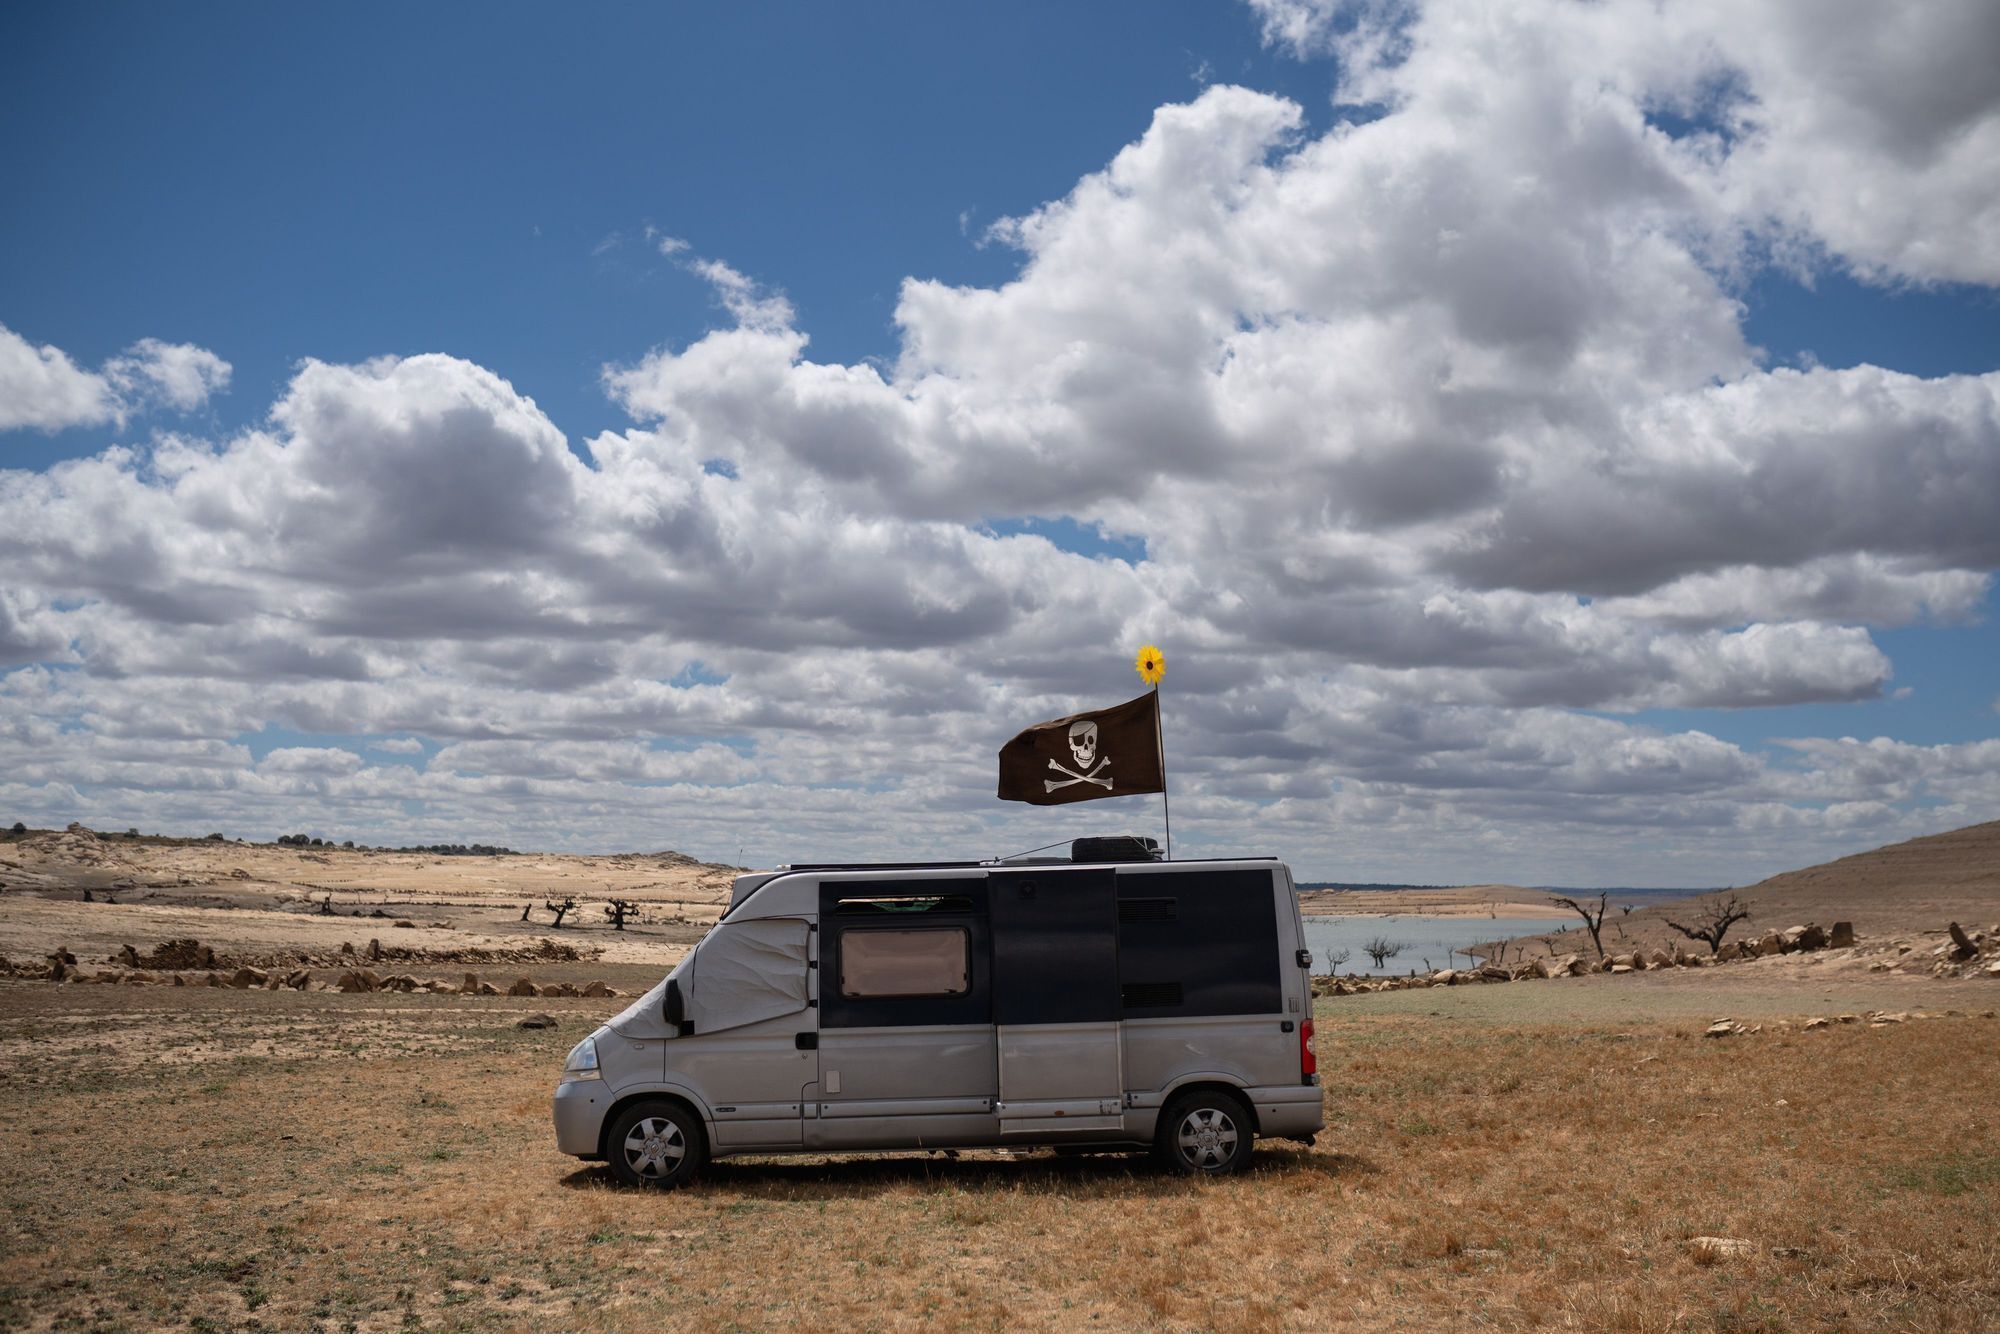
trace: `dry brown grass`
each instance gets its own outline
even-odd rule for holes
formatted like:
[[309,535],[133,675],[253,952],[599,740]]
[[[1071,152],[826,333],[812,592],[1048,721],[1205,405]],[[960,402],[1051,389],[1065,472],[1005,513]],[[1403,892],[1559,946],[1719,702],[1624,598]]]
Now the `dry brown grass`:
[[[0,1228],[0,1321],[23,1325],[362,1327],[562,1324],[617,1328],[790,1324],[1226,1328],[1530,1325],[1634,1329],[1847,1326],[1972,1329],[2000,1322],[2000,1022],[1973,1017],[1702,1041],[1695,1022],[1511,1024],[1321,1006],[1329,1127],[1314,1150],[1266,1147],[1245,1179],[1189,1183],[1123,1158],[803,1159],[719,1164],[698,1188],[667,1196],[627,1193],[552,1149],[546,1094],[561,1051],[596,1022],[603,1003],[162,991],[0,982],[0,1135],[10,1207]],[[1748,1240],[1748,1254],[1717,1259],[1689,1248],[1703,1234]],[[513,1028],[525,1005],[544,1005],[564,1021],[553,1033]]]

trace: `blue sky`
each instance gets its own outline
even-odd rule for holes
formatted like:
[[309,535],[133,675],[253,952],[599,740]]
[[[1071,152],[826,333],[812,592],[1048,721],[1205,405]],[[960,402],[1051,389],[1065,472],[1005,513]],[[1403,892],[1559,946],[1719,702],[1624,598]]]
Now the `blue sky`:
[[[624,846],[689,840],[766,856],[946,852],[1042,831],[1027,813],[992,807],[983,756],[1019,724],[1118,695],[1136,642],[1159,637],[1180,669],[1193,845],[1272,840],[1318,878],[1690,884],[2000,814],[1979,745],[2000,739],[2000,602],[1979,510],[1997,474],[1990,402],[2000,359],[1993,98],[1964,63],[1979,6],[1939,5],[1906,45],[1930,62],[1931,103],[1820,83],[1834,56],[1781,22],[1535,4],[1476,34],[1441,0],[1374,34],[1370,10],[1263,0],[1244,5],[682,6],[9,7],[0,34],[0,322],[25,349],[55,349],[109,396],[89,411],[26,404],[0,442],[19,537],[0,554],[0,713],[36,760],[1,796],[34,815],[198,822],[217,805],[258,836],[314,815],[345,837]],[[868,847],[835,809],[790,813],[787,791],[850,788],[871,801],[913,754],[949,776],[904,848]],[[492,479],[489,500],[403,511],[396,488],[428,456]],[[141,339],[228,363],[174,402]],[[1779,738],[1900,745],[1895,774]],[[1606,752],[1636,756],[1586,816],[1563,813]],[[1695,440],[1723,438],[1757,503],[1742,514]],[[300,494],[375,535],[301,540]],[[210,715],[162,741],[157,702],[193,692]],[[118,443],[138,451],[120,476],[49,473]],[[482,781],[512,764],[533,793],[528,824]],[[141,555],[66,540],[101,523],[149,535]],[[1852,515],[1873,488],[1918,497],[1869,524]],[[676,782],[686,807],[664,817],[633,795]],[[731,290],[785,301],[782,318],[747,317]],[[1624,516],[1551,499],[1622,494]],[[1665,816],[1614,794],[1657,782]],[[607,431],[630,442],[615,466],[587,443]],[[830,425],[830,369],[857,416]],[[422,737],[422,751],[370,752],[370,737]],[[744,563],[759,531],[797,543]],[[1280,773],[1285,737],[1320,759]],[[1684,116],[1688,87],[1734,90]],[[210,460],[160,462],[170,435]],[[1734,829],[1698,855],[1683,832]],[[1091,818],[1152,820],[1136,800]],[[544,424],[581,472],[543,453]]]
[[[833,6],[599,6],[586,22],[558,22],[544,6],[355,6],[324,10],[233,4],[189,15],[144,7],[14,9],[0,65],[0,118],[19,129],[0,148],[10,179],[36,181],[35,205],[0,218],[9,326],[94,364],[147,331],[223,350],[236,368],[233,394],[213,406],[224,428],[255,419],[305,356],[341,361],[443,348],[503,372],[576,439],[624,420],[598,387],[601,366],[695,339],[716,321],[711,292],[644,243],[648,225],[687,239],[788,292],[821,360],[894,355],[893,307],[904,275],[990,285],[1019,266],[1012,250],[978,244],[984,226],[1058,196],[1143,131],[1156,104],[1186,99],[1220,72],[1300,96],[1323,125],[1333,113],[1309,72],[1260,46],[1254,24],[1217,5]],[[34,462],[100,447],[115,433],[82,431],[8,444]]]

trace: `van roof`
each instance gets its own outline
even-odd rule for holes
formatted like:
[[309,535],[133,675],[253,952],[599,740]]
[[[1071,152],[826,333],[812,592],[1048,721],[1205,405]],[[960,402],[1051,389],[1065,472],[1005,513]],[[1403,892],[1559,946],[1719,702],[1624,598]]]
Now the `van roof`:
[[1276,855],[1257,854],[1206,858],[1177,858],[1170,861],[1156,859],[1124,858],[1085,862],[1078,862],[1066,857],[993,859],[989,860],[825,863],[794,863],[777,868],[781,872],[820,872],[939,869],[1004,869],[1014,866],[1051,866],[1098,865],[1154,867],[1252,861],[1278,861]]
[[737,877],[733,885],[731,902],[723,914],[724,919],[766,884],[794,874],[950,870],[1003,870],[1022,867],[1053,868],[1084,866],[1128,867],[1153,871],[1180,867],[1249,862],[1278,863],[1278,857],[1266,854],[1229,857],[1176,859],[1172,861],[1141,859],[1078,863],[1066,858],[1025,857],[979,861],[934,861],[801,863],[782,866],[772,871],[748,873]]

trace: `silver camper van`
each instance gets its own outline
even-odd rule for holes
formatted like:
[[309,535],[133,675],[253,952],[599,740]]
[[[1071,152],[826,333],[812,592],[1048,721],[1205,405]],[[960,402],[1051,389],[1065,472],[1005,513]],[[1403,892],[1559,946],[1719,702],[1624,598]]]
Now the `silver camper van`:
[[1324,1124],[1311,1021],[1310,963],[1289,868],[1273,860],[1092,860],[1110,840],[1080,840],[1072,860],[1031,862],[800,866],[739,877],[724,917],[662,983],[572,1049],[553,1100],[559,1150],[603,1162],[626,1184],[673,1187],[692,1179],[708,1159],[750,1154],[1037,1146],[1152,1150],[1165,1165],[1190,1173],[1230,1173],[1246,1164],[1256,1135],[1309,1141]]

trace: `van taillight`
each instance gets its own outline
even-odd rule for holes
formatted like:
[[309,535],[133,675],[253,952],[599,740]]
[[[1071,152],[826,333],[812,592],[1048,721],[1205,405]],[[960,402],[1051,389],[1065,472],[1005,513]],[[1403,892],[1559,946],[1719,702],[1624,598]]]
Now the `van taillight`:
[[1314,1026],[1313,1020],[1309,1016],[1299,1026],[1300,1044],[1300,1058],[1302,1082],[1308,1082],[1317,1073],[1316,1054],[1313,1046]]

